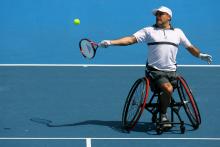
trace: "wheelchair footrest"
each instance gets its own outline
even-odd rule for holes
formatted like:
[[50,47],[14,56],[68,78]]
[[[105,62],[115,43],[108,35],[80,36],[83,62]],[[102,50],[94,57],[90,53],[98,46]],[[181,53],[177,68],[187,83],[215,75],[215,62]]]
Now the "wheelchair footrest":
[[[180,130],[183,135],[185,132],[185,128],[184,121],[176,122],[159,122],[157,119],[156,124],[156,130],[157,134],[162,134],[163,132],[167,132],[168,131],[174,127],[174,125],[180,125]],[[165,124],[171,124],[171,127],[164,127]]]

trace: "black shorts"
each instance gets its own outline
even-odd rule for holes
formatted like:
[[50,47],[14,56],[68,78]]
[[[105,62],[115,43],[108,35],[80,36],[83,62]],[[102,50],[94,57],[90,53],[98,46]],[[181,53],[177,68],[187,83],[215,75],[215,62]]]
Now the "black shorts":
[[176,72],[177,71],[161,71],[150,67],[149,69],[148,67],[147,74],[146,76],[150,76],[151,80],[151,86],[158,88],[159,86],[160,85],[166,83],[173,83],[171,84],[175,83],[178,75]]

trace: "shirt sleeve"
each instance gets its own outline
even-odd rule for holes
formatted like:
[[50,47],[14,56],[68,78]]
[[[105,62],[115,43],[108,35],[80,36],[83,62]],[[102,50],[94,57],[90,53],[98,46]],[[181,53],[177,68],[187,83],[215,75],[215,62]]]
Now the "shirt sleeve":
[[140,30],[133,34],[133,35],[136,39],[138,43],[145,42],[146,42],[146,40],[147,34],[146,29],[142,29]]
[[177,29],[180,36],[180,44],[184,45],[185,48],[189,48],[187,47],[192,46],[191,42],[189,41],[181,29]]

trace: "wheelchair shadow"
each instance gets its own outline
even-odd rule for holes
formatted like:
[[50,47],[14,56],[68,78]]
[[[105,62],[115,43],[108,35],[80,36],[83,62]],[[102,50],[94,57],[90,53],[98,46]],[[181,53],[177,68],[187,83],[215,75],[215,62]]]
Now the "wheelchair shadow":
[[[78,126],[91,125],[95,125],[108,127],[114,130],[115,131],[122,133],[130,133],[124,129],[123,129],[121,121],[111,121],[93,120],[88,120],[74,123],[58,124],[57,124],[50,120],[39,118],[31,118],[30,121],[40,124],[42,124],[48,127],[71,127]],[[146,133],[149,135],[157,135],[156,130],[155,124],[151,122],[138,122],[134,128],[134,129],[131,130],[131,132],[139,132]],[[180,134],[180,130],[177,128],[172,128],[172,129],[163,133],[176,134]],[[193,131],[191,130],[185,130],[188,131]]]
[[[32,118],[29,120],[35,123],[42,124],[48,127],[72,127],[76,126],[91,125],[95,125],[108,127],[114,130],[115,131],[122,133],[130,133],[124,129],[123,129],[121,121],[111,121],[93,120],[88,120],[74,123],[58,124],[57,124],[52,121],[47,119],[37,118]],[[145,132],[150,131],[155,129],[155,127],[153,123],[147,123],[139,122],[139,124],[138,122],[133,130],[132,128],[132,132]]]

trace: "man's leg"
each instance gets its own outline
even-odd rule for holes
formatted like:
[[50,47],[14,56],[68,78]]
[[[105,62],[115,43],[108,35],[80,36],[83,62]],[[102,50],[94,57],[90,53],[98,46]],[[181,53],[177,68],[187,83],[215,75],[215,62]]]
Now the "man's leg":
[[167,110],[168,107],[171,101],[171,97],[173,92],[173,85],[172,87],[171,83],[167,82],[169,83],[164,83],[160,85],[161,93],[159,94],[160,108],[161,113],[166,114]]
[[[171,101],[171,97],[173,92],[173,85],[172,87],[171,83],[167,82],[168,83],[164,83],[160,85],[161,93],[159,95],[159,101],[161,117],[161,121],[167,122],[169,121],[166,115],[167,111],[167,109]],[[171,124],[164,124],[164,127],[171,127]]]

